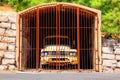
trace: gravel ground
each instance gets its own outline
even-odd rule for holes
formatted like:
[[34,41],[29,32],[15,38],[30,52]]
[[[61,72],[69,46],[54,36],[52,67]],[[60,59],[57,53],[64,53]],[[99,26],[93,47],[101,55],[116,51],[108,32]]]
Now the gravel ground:
[[120,80],[120,74],[117,74],[113,73],[115,74],[111,73],[95,73],[97,72],[93,73],[85,73],[71,72],[45,72],[39,73],[31,72],[33,73],[29,72],[20,72],[16,73],[1,73],[0,76],[0,80]]

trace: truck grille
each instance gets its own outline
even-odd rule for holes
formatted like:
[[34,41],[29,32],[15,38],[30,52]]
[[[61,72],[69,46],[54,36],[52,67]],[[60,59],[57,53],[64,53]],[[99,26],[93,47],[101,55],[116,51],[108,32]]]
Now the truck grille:
[[62,61],[65,61],[65,58],[52,58],[52,61],[60,61],[58,60]]

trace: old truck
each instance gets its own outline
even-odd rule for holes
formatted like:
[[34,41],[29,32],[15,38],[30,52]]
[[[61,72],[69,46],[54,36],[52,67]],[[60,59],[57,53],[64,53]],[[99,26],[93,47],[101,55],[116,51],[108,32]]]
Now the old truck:
[[[42,49],[41,50],[41,54],[40,57],[41,55],[40,63],[41,68],[42,67],[49,66],[47,67],[52,66],[74,66],[78,64],[77,55],[77,50],[75,49],[71,49],[70,46],[66,45],[58,45],[60,46],[54,45],[47,45]],[[64,37],[59,37],[62,38],[66,38]],[[54,37],[50,37],[48,38],[52,38]]]

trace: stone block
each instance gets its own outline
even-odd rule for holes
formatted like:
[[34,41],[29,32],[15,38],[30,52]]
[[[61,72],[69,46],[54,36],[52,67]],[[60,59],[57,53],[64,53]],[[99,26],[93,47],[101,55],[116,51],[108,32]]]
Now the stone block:
[[4,55],[4,51],[0,51],[0,57],[3,57]]
[[15,52],[4,52],[4,57],[7,58],[15,59]]
[[119,47],[115,49],[114,54],[120,54],[120,47]]
[[15,37],[16,35],[16,30],[7,30],[6,32],[6,36],[8,36]]
[[102,52],[105,53],[112,53],[114,52],[110,49],[112,48],[106,47],[102,47]]
[[120,55],[116,55],[116,60],[120,60]]
[[118,62],[115,60],[103,60],[103,66],[107,66],[111,67],[115,66],[112,64],[116,64]]
[[11,51],[15,51],[15,45],[13,45],[9,44],[8,46],[8,50]]
[[8,17],[6,16],[0,16],[0,22],[8,22]]
[[7,70],[8,68],[8,66],[6,65],[0,65],[0,70]]
[[9,65],[8,68],[10,70],[15,70],[16,66],[15,68],[15,65]]
[[11,64],[15,64],[15,59],[2,59],[2,64],[6,65]]
[[4,43],[14,43],[15,45],[15,38],[8,37],[4,37],[0,36],[0,41]]
[[116,73],[120,73],[120,68],[117,68],[113,71]]
[[8,16],[9,22],[14,23],[16,23],[16,14],[12,15],[10,15]]
[[117,66],[115,66],[120,68],[120,62],[117,62]]
[[103,52],[102,57],[102,58],[107,59],[113,59],[111,60],[115,59],[115,54],[104,54]]
[[11,26],[11,24],[9,23],[0,23],[0,27],[3,28],[10,28]]
[[113,73],[114,72],[112,68],[107,68],[106,66],[103,70],[103,72],[108,73]]
[[0,66],[2,63],[2,57],[0,55]]
[[6,50],[7,48],[7,43],[1,43],[0,41],[0,50]]
[[16,24],[12,24],[11,30],[12,29],[16,29]]
[[5,31],[5,29],[1,28],[0,29],[0,36],[3,36]]

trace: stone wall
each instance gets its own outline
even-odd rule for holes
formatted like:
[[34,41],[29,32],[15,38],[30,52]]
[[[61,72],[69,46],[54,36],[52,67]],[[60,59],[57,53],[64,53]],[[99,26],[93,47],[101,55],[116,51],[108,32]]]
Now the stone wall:
[[109,39],[103,39],[102,42],[102,66],[103,72],[120,72],[120,41],[111,39],[107,40]]
[[4,13],[0,14],[0,70],[6,70],[10,69],[8,70],[15,69],[16,65],[16,60],[15,62],[16,58],[15,60],[16,56],[16,45],[15,47],[16,43],[16,14],[5,14],[7,13],[3,14]]

